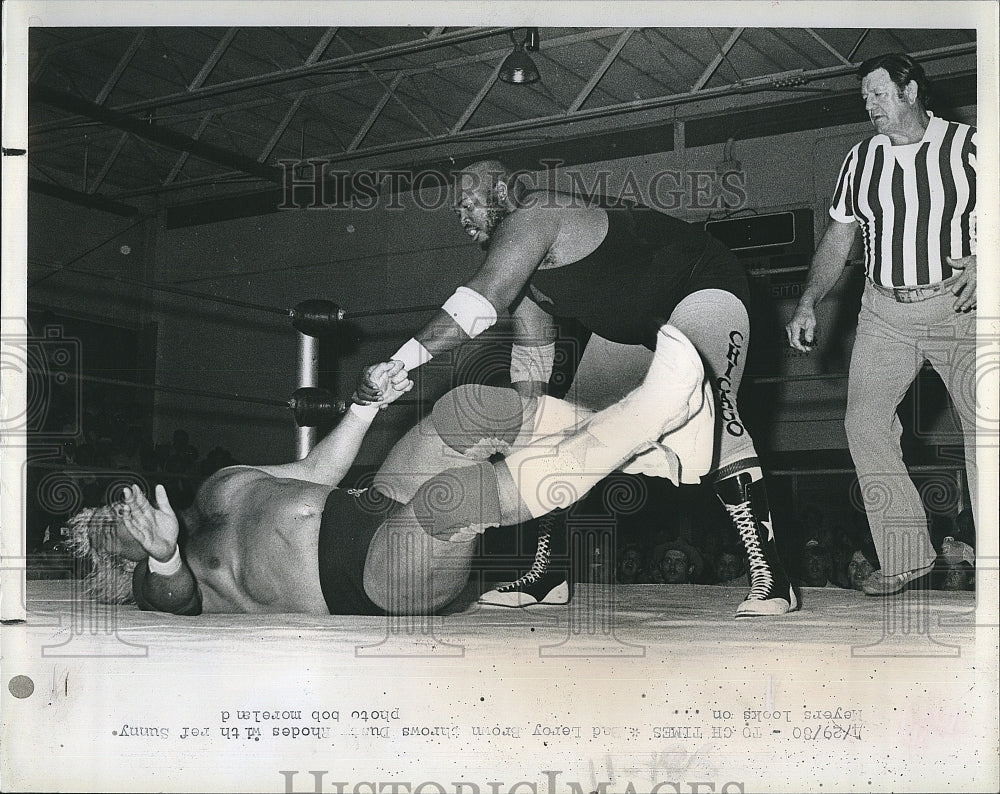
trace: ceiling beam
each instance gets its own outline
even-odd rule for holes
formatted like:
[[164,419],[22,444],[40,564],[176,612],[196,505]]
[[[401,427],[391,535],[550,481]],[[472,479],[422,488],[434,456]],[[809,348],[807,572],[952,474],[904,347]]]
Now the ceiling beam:
[[[444,150],[425,156],[446,162],[452,153],[458,161],[486,158],[500,146],[514,146],[517,142],[513,137],[503,138],[505,130],[493,127],[486,129],[474,129],[465,134],[451,138],[441,136],[433,140],[412,141],[402,145],[356,150],[355,157],[329,156],[329,162],[354,162],[367,168],[386,167],[377,163],[364,162],[365,158],[391,153],[408,152],[415,153],[435,147],[445,147],[452,142],[464,144],[482,143],[482,148],[464,149],[458,154]],[[804,94],[790,99],[783,89],[773,89],[765,82],[708,89],[689,95],[685,102],[676,102],[672,104],[701,103],[730,96],[746,101],[750,94],[767,92],[772,95],[762,102],[748,102],[732,107],[732,111],[746,111],[755,109],[769,109],[778,113],[791,101],[796,103],[816,94]],[[587,115],[592,120],[604,115],[623,117],[634,111],[639,112],[651,109],[640,105],[649,101],[642,100],[627,107],[598,108],[591,111],[581,111],[577,116]],[[214,177],[200,177],[172,187],[178,190],[222,183],[240,178],[238,174],[222,174]],[[678,121],[720,116],[724,111],[716,106],[698,107],[683,116],[674,113],[672,121],[676,128]],[[158,192],[156,188],[150,189],[139,188],[124,191],[116,195],[122,199],[141,197]],[[856,89],[842,86],[836,89],[825,89],[826,95],[831,98],[857,95]],[[812,79],[833,78],[853,75],[856,66],[845,68],[826,66],[826,70],[841,69],[840,74],[830,73]],[[562,116],[541,127],[568,126],[577,120]],[[914,53],[914,57],[926,60],[949,56],[942,54]],[[951,73],[951,77],[967,78],[976,72],[967,69]],[[654,122],[646,121],[622,129],[629,130],[640,129]],[[588,132],[577,130],[563,133],[573,137],[587,136]],[[558,140],[553,136],[538,136],[539,142]]]
[[338,27],[329,27],[324,32],[303,65],[310,66],[318,62],[336,35],[339,29]]
[[135,139],[135,150],[145,162],[149,173],[153,179],[158,178],[160,171],[166,168],[165,162],[160,161],[166,159],[165,155],[158,146],[154,146],[148,139],[137,137]]
[[[407,89],[422,105],[425,111],[429,113],[438,124],[441,129],[446,130],[450,129],[450,124],[443,117],[435,105],[434,101],[428,98],[426,91],[422,89],[416,81],[411,80],[408,85]],[[428,135],[433,135],[428,129]]]
[[402,81],[404,74],[398,73],[392,82],[386,89],[382,97],[373,109],[347,148],[347,153],[356,150],[373,126],[392,97],[396,89]]
[[[179,175],[191,154],[183,150],[163,183],[164,186],[171,184]],[[208,126],[214,114],[214,110],[205,113],[192,137],[196,140],[200,140],[200,137]]]
[[846,65],[850,65],[851,61],[846,58],[821,36],[811,28],[805,28],[806,32],[815,40],[835,57],[836,57],[839,62]]
[[123,132],[112,151],[106,160],[100,171],[95,178],[93,184],[88,186],[86,192],[90,195],[96,193],[98,189],[103,182],[114,163],[117,159],[129,138],[130,133]]
[[333,72],[378,61],[422,52],[508,33],[510,27],[491,27],[487,28],[467,28],[428,39],[421,39],[378,48],[355,54],[325,60],[273,72],[223,82],[191,91],[185,91],[119,106],[114,109],[121,113],[134,113],[182,104],[238,91],[290,81],[311,75]]
[[[416,122],[418,127],[427,135],[433,134],[420,117],[396,94],[395,89],[406,75],[404,70],[398,71],[392,85],[367,64],[363,64],[363,68],[389,95],[390,99],[398,104],[408,116]],[[354,53],[353,48],[345,41],[341,41],[341,45],[350,53]]]
[[451,134],[457,134],[462,130],[482,103],[498,79],[499,73],[503,65],[504,60],[498,60],[488,79],[486,80],[465,110],[462,115],[451,128]]
[[257,157],[257,162],[262,163],[266,162],[272,152],[303,103],[305,96],[300,92],[294,99],[286,113],[273,132],[270,138]]
[[853,61],[855,55],[870,32],[871,29],[864,29],[855,43],[847,57],[848,61]]
[[567,113],[574,113],[581,107],[615,60],[637,28],[629,28],[621,35],[581,91],[568,108]]
[[[400,70],[407,78],[435,72],[440,73],[461,66],[505,58],[511,49],[507,47],[438,62],[431,66],[405,68]],[[377,81],[385,87],[384,79],[370,75],[342,82],[305,89],[299,94],[307,98],[362,87]],[[601,28],[597,30],[564,36],[542,42],[541,50],[554,49],[600,38],[605,38],[619,33],[620,29]],[[226,114],[262,107],[276,103],[273,96],[227,105],[223,108]],[[28,129],[31,135],[62,126],[63,121],[45,123]],[[199,117],[203,111],[195,113],[183,113],[159,118],[165,122]],[[443,129],[449,130],[453,125],[444,121],[428,99],[423,106],[440,121]],[[33,146],[33,151],[42,152],[64,147],[64,142]],[[421,92],[415,83],[407,90]],[[511,113],[510,108],[502,107],[503,112]]]
[[146,30],[142,29],[135,36],[126,51],[119,60],[113,71],[97,96],[95,100],[96,104],[103,105],[110,94],[119,81],[124,72],[145,40]]
[[[421,67],[407,70],[410,75],[432,71],[444,70],[479,62],[492,61],[498,57],[505,57],[510,54],[511,48],[508,43],[504,47],[493,49],[472,55],[468,55],[442,60],[429,67]],[[549,39],[542,39],[538,51],[544,54],[549,50],[562,48],[585,42],[593,41],[597,39],[612,37],[621,33],[622,28],[599,28]]]
[[[443,135],[356,150],[350,154],[334,153],[319,156],[331,162],[344,162],[364,157],[418,150],[455,141],[467,141],[486,136],[546,128],[574,122],[604,118],[621,114],[675,106],[720,97],[772,90],[766,75],[710,89],[693,90],[667,96],[624,102],[569,114],[564,113],[485,127],[453,134]],[[911,54],[914,59],[923,62],[972,54],[977,52],[977,44],[971,43],[944,47]],[[825,67],[796,73],[806,82],[852,75],[856,70],[855,64]]]
[[99,210],[126,217],[131,217],[139,214],[139,209],[125,203],[94,194],[85,193],[31,177],[28,178],[28,190],[50,196],[89,208]]
[[[409,77],[443,71],[475,63],[494,60],[498,57],[506,57],[511,49],[507,47],[440,61],[428,66],[406,67],[399,70]],[[563,36],[541,42],[540,50],[544,51],[617,35],[621,32],[621,28],[602,28]],[[302,93],[307,97],[362,87],[377,80],[369,72],[366,76],[306,89]],[[29,127],[29,135],[33,136],[56,130],[64,129],[85,120],[72,118],[38,124]],[[225,113],[241,111],[273,104],[277,101],[273,96],[226,105]],[[204,109],[185,114],[170,115],[171,119],[190,117],[200,117]],[[120,112],[130,112],[146,102],[115,108]],[[50,147],[35,146],[33,151],[44,151]]]
[[[261,163],[266,161],[300,108],[308,93],[300,90],[295,96],[288,110],[273,132],[270,138],[258,156],[257,161]],[[309,55],[304,62],[305,65],[312,65],[320,59],[338,32],[338,27],[328,27],[320,38]]]
[[689,91],[696,92],[703,88],[724,60],[733,46],[743,33],[744,28],[736,28],[718,53],[713,59]]
[[[355,149],[349,152],[341,151],[315,157],[332,162],[348,162],[381,155],[420,150],[435,146],[444,146],[454,142],[471,142],[479,139],[511,133],[559,126],[577,122],[679,105],[732,95],[771,91],[766,75],[724,86],[620,103],[576,112],[568,115],[564,112],[544,117],[494,125],[489,127],[447,133],[390,144]],[[912,54],[919,61],[930,61],[972,55],[978,50],[975,42],[934,49]],[[800,72],[799,76],[806,82],[840,77],[853,74],[856,68],[853,63]],[[281,174],[280,169],[269,168],[251,160],[255,167],[253,171],[236,164],[230,166],[270,182],[281,181],[280,175],[276,180],[274,172]],[[147,131],[161,129],[127,116],[129,121]],[[224,151],[228,158],[245,163],[250,159]],[[192,154],[217,162],[221,161],[214,157],[191,150]],[[92,106],[99,113],[120,116],[114,112]],[[144,195],[143,191],[129,191],[122,194],[131,196]],[[165,140],[158,140],[164,145],[173,145]],[[223,179],[230,175],[220,175],[215,179]],[[71,98],[75,103],[84,101]],[[186,139],[190,143],[198,143],[190,139]]]
[[168,147],[187,152],[198,157],[272,182],[283,183],[283,171],[279,168],[263,165],[253,159],[195,139],[191,137],[120,112],[108,109],[66,93],[34,83],[29,83],[29,102],[41,102],[73,114],[92,119],[106,125],[129,132],[136,136]]
[[230,27],[216,46],[213,51],[188,87],[189,92],[196,91],[202,87],[218,63],[225,54],[234,39],[239,31],[239,27]]

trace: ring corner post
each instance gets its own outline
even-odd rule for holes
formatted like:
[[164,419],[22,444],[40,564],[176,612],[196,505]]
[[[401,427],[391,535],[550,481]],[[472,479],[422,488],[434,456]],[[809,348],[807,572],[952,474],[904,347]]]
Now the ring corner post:
[[[314,387],[318,385],[319,341],[317,337],[298,332],[298,387]],[[315,444],[316,438],[316,427],[297,427],[297,459],[301,460],[307,456]]]

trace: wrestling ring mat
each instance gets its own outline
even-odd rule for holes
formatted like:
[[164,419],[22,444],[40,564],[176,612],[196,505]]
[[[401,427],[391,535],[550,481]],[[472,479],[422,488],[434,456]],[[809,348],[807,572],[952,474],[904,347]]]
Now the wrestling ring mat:
[[79,599],[74,580],[34,580],[27,583],[27,622],[3,625],[4,703],[14,764],[6,771],[5,790],[41,790],[182,791],[389,791],[393,781],[423,792],[530,791],[600,791],[689,791],[692,780],[743,791],[956,790],[996,762],[956,749],[978,725],[989,731],[980,662],[995,654],[995,629],[976,624],[974,592],[914,591],[886,600],[836,588],[804,588],[802,611],[774,619],[734,620],[732,614],[745,589],[694,585],[578,585],[571,605],[512,609],[477,605],[473,588],[452,613],[436,618],[207,614],[192,618],[145,612],[129,606],[106,610]]
[[[5,767],[0,788],[5,791],[404,792],[462,794],[556,794],[754,791],[962,791],[995,776],[997,758],[982,756],[982,747],[995,747],[996,628],[993,578],[980,577],[979,606],[974,592],[914,591],[884,600],[837,588],[804,588],[801,611],[776,618],[733,620],[734,611],[747,589],[715,586],[578,584],[570,605],[512,609],[478,605],[475,597],[488,586],[478,581],[443,616],[398,618],[291,614],[179,616],[97,605],[81,596],[78,580],[28,580],[24,600],[26,618],[2,626]],[[625,351],[591,345],[568,398],[598,408],[632,385],[620,370],[644,371],[646,350],[623,366]],[[328,398],[309,391],[310,404],[269,400],[302,414],[343,411]],[[309,422],[300,424],[300,447],[310,445]],[[615,379],[607,379],[609,358],[620,367]],[[311,388],[309,368],[301,365],[303,388]]]

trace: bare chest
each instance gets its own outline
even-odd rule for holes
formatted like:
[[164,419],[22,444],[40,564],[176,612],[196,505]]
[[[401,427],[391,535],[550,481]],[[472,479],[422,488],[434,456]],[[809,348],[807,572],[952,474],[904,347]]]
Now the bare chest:
[[321,517],[329,487],[266,477],[251,483],[242,494],[230,494],[226,500],[229,519],[216,533],[199,538],[192,545],[197,548],[200,565],[199,580],[203,587],[206,609],[212,610],[212,600],[218,600],[217,611],[272,612],[325,612],[318,577],[317,549]]

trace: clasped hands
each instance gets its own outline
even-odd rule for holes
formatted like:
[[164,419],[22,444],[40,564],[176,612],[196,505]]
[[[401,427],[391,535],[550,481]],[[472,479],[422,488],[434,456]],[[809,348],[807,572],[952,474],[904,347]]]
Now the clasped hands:
[[403,362],[396,360],[392,360],[367,367],[363,371],[352,399],[355,403],[362,405],[378,404],[383,409],[411,390],[414,384],[405,370]]

